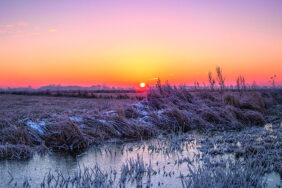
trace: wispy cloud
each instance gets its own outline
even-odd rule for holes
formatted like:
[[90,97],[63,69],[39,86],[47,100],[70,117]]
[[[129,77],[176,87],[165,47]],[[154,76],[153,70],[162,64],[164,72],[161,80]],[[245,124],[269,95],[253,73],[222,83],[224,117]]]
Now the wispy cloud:
[[7,28],[11,28],[15,25],[11,24],[6,24],[5,27]]
[[8,32],[5,30],[0,30],[0,34]]
[[37,31],[41,29],[40,28],[39,26],[34,26],[33,29]]
[[24,31],[22,30],[18,30],[15,32],[19,34],[20,33],[24,33]]
[[20,22],[16,24],[21,27],[25,27],[29,25],[29,23],[27,22]]
[[40,35],[40,32],[33,32],[30,34],[35,35]]
[[56,32],[58,30],[54,29],[50,29],[47,31],[52,32]]
[[22,34],[28,33],[29,30],[30,32],[30,28],[28,27],[30,24],[30,23],[23,21],[19,22],[11,23],[4,23],[0,24],[0,34],[4,34],[4,33],[10,36],[19,37],[24,35]]

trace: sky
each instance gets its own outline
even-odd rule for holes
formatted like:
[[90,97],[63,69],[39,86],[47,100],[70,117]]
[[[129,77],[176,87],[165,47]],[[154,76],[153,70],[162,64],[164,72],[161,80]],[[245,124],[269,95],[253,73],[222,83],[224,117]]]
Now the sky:
[[201,84],[208,83],[208,71],[214,72],[216,65],[222,68],[228,84],[233,84],[238,75],[243,75],[248,83],[256,82],[261,85],[268,85],[271,76],[276,75],[276,83],[282,86],[282,0],[276,0],[153,0],[47,0],[1,0],[0,5],[0,87],[24,87],[29,85],[35,87],[52,84],[89,86],[97,84],[105,84],[113,86],[135,86],[142,82],[153,84],[157,78],[176,84],[193,84],[196,80]]

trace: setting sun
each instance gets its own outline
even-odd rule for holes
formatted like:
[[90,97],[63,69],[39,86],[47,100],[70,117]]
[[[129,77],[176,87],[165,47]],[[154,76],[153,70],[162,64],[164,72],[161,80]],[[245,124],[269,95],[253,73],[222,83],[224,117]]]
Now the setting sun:
[[[282,167],[281,147],[282,141],[282,0],[99,0],[0,0],[0,188],[21,185],[28,187],[53,187],[72,184],[76,187],[142,187],[200,187],[280,187]],[[66,164],[71,160],[71,166]]]
[[146,87],[146,83],[142,82],[141,82],[139,86],[142,88],[145,88]]

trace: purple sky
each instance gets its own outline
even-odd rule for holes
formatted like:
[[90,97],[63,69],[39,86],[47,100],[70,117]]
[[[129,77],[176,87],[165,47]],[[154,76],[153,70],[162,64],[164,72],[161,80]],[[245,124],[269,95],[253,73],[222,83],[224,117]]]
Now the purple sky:
[[222,66],[230,81],[235,79],[240,74],[244,74],[251,83],[254,79],[260,83],[267,84],[270,76],[274,74],[278,75],[277,80],[282,83],[281,53],[282,45],[282,0],[276,0],[165,0],[99,0],[8,0],[0,2],[0,86],[15,86],[30,85],[39,86],[45,84],[71,84],[90,85],[94,83],[102,83],[117,85],[134,85],[142,81],[148,82],[154,78],[159,77],[179,83],[192,83],[196,80],[205,81],[209,70],[213,70],[216,65]]

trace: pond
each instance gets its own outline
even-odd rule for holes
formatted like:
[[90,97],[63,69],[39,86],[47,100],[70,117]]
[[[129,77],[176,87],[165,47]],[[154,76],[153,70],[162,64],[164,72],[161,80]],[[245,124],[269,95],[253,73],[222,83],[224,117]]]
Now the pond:
[[[0,161],[0,187],[40,187],[42,182],[47,185],[48,175],[50,180],[50,185],[56,185],[57,178],[66,179],[69,177],[74,177],[81,173],[87,176],[84,170],[88,168],[92,170],[97,167],[103,172],[104,180],[109,180],[111,186],[115,187],[119,186],[123,182],[125,187],[185,187],[181,177],[191,174],[191,170],[195,170],[203,165],[203,153],[200,149],[203,143],[197,141],[203,138],[199,135],[195,133],[177,136],[161,136],[155,139],[144,141],[126,143],[122,143],[118,140],[111,140],[107,143],[98,147],[94,147],[83,153],[77,156],[73,156],[60,153],[54,153],[41,156],[36,154],[32,159],[25,161]],[[281,183],[279,174],[273,172],[265,175],[267,187],[273,187]],[[208,156],[216,161],[220,161],[229,159],[234,160],[234,154],[226,154],[219,156]],[[70,183],[71,187],[77,187]]]

